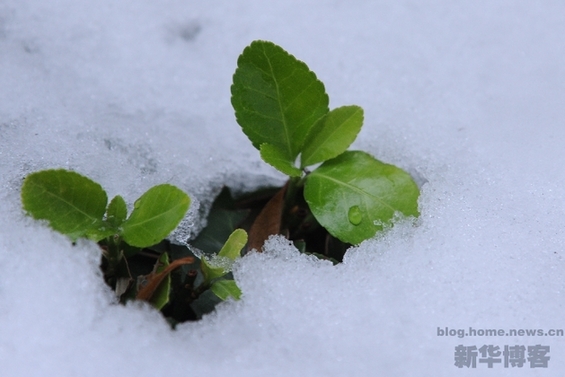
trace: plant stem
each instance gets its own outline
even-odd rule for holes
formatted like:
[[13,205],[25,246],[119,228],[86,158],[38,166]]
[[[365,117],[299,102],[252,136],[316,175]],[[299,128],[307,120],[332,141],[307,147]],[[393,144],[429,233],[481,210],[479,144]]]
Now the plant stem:
[[121,249],[120,250],[121,239],[118,235],[114,235],[106,238],[107,247],[104,251],[104,255],[108,261],[109,265],[109,270],[115,270],[118,265],[121,261],[123,257],[123,253]]
[[287,184],[287,189],[285,197],[285,204],[288,205],[295,202],[296,200],[297,193],[303,186],[305,181],[306,175],[302,177],[292,177],[287,181],[286,186]]

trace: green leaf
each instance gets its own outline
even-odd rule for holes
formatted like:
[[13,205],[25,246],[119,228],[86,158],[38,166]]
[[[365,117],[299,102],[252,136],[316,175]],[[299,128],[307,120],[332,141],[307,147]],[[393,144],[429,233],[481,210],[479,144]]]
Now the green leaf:
[[355,151],[348,151],[333,159],[325,162],[308,176],[305,185],[304,196],[312,212],[320,224],[326,228],[330,234],[344,242],[358,244],[374,235],[377,231],[382,229],[383,224],[390,223],[395,213],[399,212],[407,216],[419,216],[417,201],[419,194],[419,189],[408,173],[398,167],[380,162],[365,152]]
[[117,195],[111,201],[106,211],[106,221],[112,226],[116,228],[120,226],[127,217],[127,208],[126,204],[124,200],[121,196]]
[[292,177],[297,177],[301,176],[302,172],[301,170],[294,166],[293,161],[288,159],[284,151],[273,145],[265,143],[260,145],[260,153],[263,160],[271,165],[283,173]]
[[85,234],[83,236],[87,238],[98,242],[99,241],[118,233],[118,229],[103,221],[102,221],[98,227],[94,227],[90,229],[86,230]]
[[232,95],[231,101],[234,109],[237,121],[254,146],[259,149],[262,143],[267,143],[278,148],[287,161],[293,162],[301,151],[307,134],[315,122],[329,111],[328,106],[329,100],[322,83],[306,65],[275,44],[265,41],[254,41],[245,49],[238,59],[238,66],[233,76]]
[[201,257],[201,267],[204,277],[204,285],[210,284],[213,280],[221,277],[230,272],[234,261],[241,256],[241,251],[247,242],[247,234],[245,230],[241,229],[236,229],[231,234],[217,255],[216,255],[211,258],[204,256]]
[[73,241],[81,237],[88,237],[98,241],[97,230],[103,226],[102,221],[107,202],[107,194],[99,184],[75,172],[60,169],[56,170],[47,170],[34,173],[27,176],[22,187],[21,195],[24,210],[35,219],[46,220],[52,228],[70,237]]
[[237,300],[239,300],[242,294],[240,289],[234,280],[220,280],[213,283],[211,287],[211,291],[218,297],[223,300],[225,300],[230,296]]
[[122,225],[122,230],[121,234],[125,242],[133,246],[140,247],[147,247],[158,243],[172,232],[178,225],[186,213],[190,203],[190,199],[186,193],[174,186],[167,184],[163,184],[152,187],[137,200],[134,205],[134,209],[129,217]]
[[309,133],[304,146],[301,157],[301,166],[304,167],[328,160],[337,156],[344,152],[356,138],[363,124],[363,110],[360,106],[344,106],[334,109],[316,123]]
[[210,284],[213,280],[219,278],[223,276],[228,272],[229,272],[233,263],[229,258],[218,258],[217,256],[211,259],[210,259],[202,255],[200,267],[204,276],[204,280],[203,284],[206,285]]
[[87,233],[87,237],[92,239],[99,240],[106,238],[119,233],[119,227],[123,222],[127,216],[127,207],[123,198],[118,195],[113,198],[106,210],[106,219],[99,228],[89,230]]
[[248,237],[246,231],[242,229],[236,229],[230,236],[218,254],[219,257],[226,257],[234,261],[241,256],[241,251],[246,244]]
[[[169,272],[164,278],[159,285],[155,290],[149,302],[157,309],[159,310],[165,306],[169,302],[169,298],[171,289],[171,277]],[[154,273],[158,274],[164,271],[170,264],[168,254],[166,253],[162,253],[156,265]]]

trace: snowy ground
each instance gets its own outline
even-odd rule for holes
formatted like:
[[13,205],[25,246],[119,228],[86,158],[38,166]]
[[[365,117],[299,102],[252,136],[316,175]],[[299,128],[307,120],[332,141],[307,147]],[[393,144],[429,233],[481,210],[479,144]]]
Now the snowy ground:
[[[0,10],[0,376],[226,376],[562,376],[565,371],[565,336],[438,337],[438,329],[565,329],[565,237],[564,233],[565,199],[565,5],[558,1],[325,1],[224,1],[2,0]],[[236,124],[229,100],[231,79],[239,53],[253,39],[270,39],[306,62],[326,85],[333,107],[355,103],[365,108],[365,126],[354,146],[427,179],[420,198],[421,220],[418,225],[404,224],[348,253],[345,263],[336,267],[302,256],[282,242],[271,242],[264,254],[247,256],[236,268],[236,278],[245,295],[240,302],[227,302],[203,320],[171,331],[159,314],[143,305],[117,306],[98,273],[98,247],[85,242],[73,247],[68,240],[22,215],[19,194],[22,178],[32,171],[60,166],[78,171],[101,183],[111,196],[121,193],[130,203],[152,185],[168,181],[186,190],[196,201],[190,220],[198,228],[201,212],[223,183],[244,191],[262,184],[282,182],[282,177],[262,162]],[[454,367],[455,346],[550,346],[548,368],[514,367],[495,364],[491,372],[483,362],[474,369]]]

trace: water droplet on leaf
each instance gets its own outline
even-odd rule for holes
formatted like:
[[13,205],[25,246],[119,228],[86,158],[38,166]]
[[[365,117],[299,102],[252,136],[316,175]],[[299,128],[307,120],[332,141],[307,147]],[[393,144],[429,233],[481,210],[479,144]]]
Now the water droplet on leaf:
[[358,225],[361,223],[362,219],[362,213],[360,208],[356,205],[350,207],[348,213],[348,218],[350,223],[354,225]]

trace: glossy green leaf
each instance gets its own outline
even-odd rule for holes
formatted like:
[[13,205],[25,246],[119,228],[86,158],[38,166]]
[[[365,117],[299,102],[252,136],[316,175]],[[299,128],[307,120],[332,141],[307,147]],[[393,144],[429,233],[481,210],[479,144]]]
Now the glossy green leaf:
[[218,254],[219,257],[225,257],[230,259],[234,261],[241,256],[241,251],[246,244],[248,239],[248,236],[245,230],[241,229],[236,229],[230,236]]
[[304,167],[328,160],[337,156],[346,151],[357,136],[363,124],[363,110],[360,106],[342,106],[331,111],[325,116],[317,121],[310,131],[306,140],[301,156],[301,166]]
[[238,59],[238,66],[233,77],[232,96],[231,100],[237,120],[245,133],[257,149],[265,142],[280,149],[286,160],[293,162],[301,151],[307,134],[315,122],[329,111],[328,106],[329,100],[323,84],[306,65],[272,42],[262,41],[254,41],[245,49]]
[[260,145],[260,153],[263,160],[268,163],[274,167],[278,170],[287,175],[293,177],[297,177],[301,176],[302,172],[300,169],[295,166],[293,161],[289,160],[285,153],[279,148],[270,144],[264,143]]
[[111,201],[106,211],[106,221],[112,226],[116,228],[120,226],[127,217],[127,208],[126,204],[124,200],[121,196],[117,195]]
[[355,151],[348,151],[333,159],[325,162],[308,176],[305,185],[304,196],[312,212],[320,224],[326,228],[331,234],[344,242],[358,244],[374,235],[377,231],[382,229],[382,225],[390,222],[397,211],[407,216],[418,216],[418,203],[419,189],[408,173],[398,167],[380,162],[365,152]]
[[167,184],[163,184],[152,187],[137,200],[134,205],[134,209],[129,217],[122,225],[122,230],[121,234],[125,242],[133,246],[140,247],[147,247],[158,243],[170,234],[178,225],[186,213],[190,203],[190,199],[186,193],[174,186]]
[[[149,302],[157,309],[159,310],[165,306],[169,301],[170,294],[171,288],[171,277],[168,273],[163,279],[159,285],[155,290]],[[155,274],[158,274],[164,271],[170,264],[168,254],[166,253],[162,253],[157,263],[157,267],[155,269]]]
[[237,300],[239,300],[242,294],[240,289],[234,280],[220,280],[213,283],[211,287],[211,291],[218,297],[223,300],[225,300],[230,296]]
[[34,173],[27,176],[22,187],[21,195],[24,210],[35,219],[42,220],[47,220],[51,227],[75,240],[81,237],[87,237],[99,241],[97,230],[103,226],[102,221],[107,202],[107,194],[99,184],[75,172],[59,169],[57,170],[47,170]]

